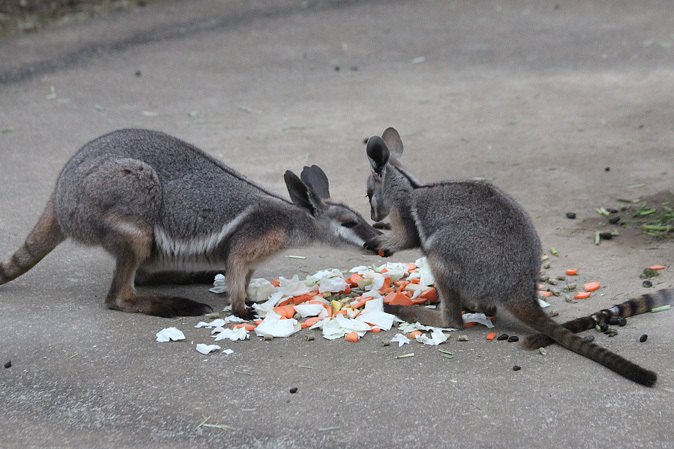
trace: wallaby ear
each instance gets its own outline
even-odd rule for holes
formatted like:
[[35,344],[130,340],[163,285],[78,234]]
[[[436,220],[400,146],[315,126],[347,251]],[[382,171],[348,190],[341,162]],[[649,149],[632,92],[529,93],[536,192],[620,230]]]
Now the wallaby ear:
[[302,182],[300,178],[291,171],[287,170],[284,175],[284,179],[292,202],[295,205],[305,210],[315,217],[319,215],[323,205],[322,201],[318,195],[311,190],[306,184]]
[[385,167],[390,157],[389,149],[383,139],[377,136],[373,136],[368,139],[366,150],[369,161],[373,170],[377,175],[382,176]]
[[383,132],[382,138],[388,147],[390,151],[394,154],[397,159],[401,158],[403,151],[403,144],[399,134],[394,128],[390,127]]
[[313,165],[310,167],[305,166],[300,176],[303,183],[307,185],[312,190],[322,199],[330,199],[329,186],[329,182],[327,176],[319,166]]

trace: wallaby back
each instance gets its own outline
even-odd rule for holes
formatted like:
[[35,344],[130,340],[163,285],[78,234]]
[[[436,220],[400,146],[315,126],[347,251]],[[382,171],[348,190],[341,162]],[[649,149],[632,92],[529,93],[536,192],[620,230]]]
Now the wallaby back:
[[378,221],[390,215],[392,231],[389,235],[375,237],[365,245],[370,249],[390,253],[409,248],[420,247],[430,263],[441,302],[438,311],[416,306],[387,306],[389,311],[410,322],[418,321],[435,326],[463,327],[462,306],[486,310],[504,307],[526,324],[567,348],[599,363],[627,378],[650,387],[656,382],[656,375],[603,348],[582,339],[548,317],[537,302],[537,287],[542,253],[539,239],[529,217],[513,199],[492,185],[478,181],[444,182],[422,184],[399,163],[404,148],[398,132],[389,127],[380,137],[374,136],[368,140],[367,155],[372,169],[368,184],[372,218]]

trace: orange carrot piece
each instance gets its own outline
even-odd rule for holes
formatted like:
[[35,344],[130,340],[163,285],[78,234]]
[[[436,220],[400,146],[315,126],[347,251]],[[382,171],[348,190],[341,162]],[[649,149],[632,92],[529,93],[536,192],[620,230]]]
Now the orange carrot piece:
[[352,287],[357,287],[358,285],[358,281],[363,279],[364,278],[360,275],[356,273],[352,273],[348,280],[347,281],[350,285]]
[[279,287],[280,285],[280,281],[279,279],[275,279],[271,281],[271,284],[275,287]]
[[552,296],[552,293],[548,291],[538,291],[538,294],[543,296],[548,297]]
[[408,306],[414,304],[410,298],[405,295],[401,293],[390,293],[394,296],[393,297],[387,304],[394,305]]
[[344,308],[340,310],[334,314],[335,318],[337,315],[341,315],[346,316],[347,311],[346,310],[345,308]]
[[310,293],[294,296],[292,297],[292,301],[294,305],[298,305],[311,300],[319,293],[315,292],[310,292]]
[[497,333],[488,333],[486,339],[491,341],[492,340],[496,338],[497,337]]
[[579,274],[577,269],[567,269],[566,271],[566,275],[570,276]]
[[407,335],[411,339],[416,339],[417,337],[422,335],[422,332],[418,330],[416,331],[414,331]]
[[283,317],[289,319],[293,317],[295,313],[295,310],[293,306],[289,305],[284,305],[286,306],[278,306],[273,308],[274,312]]
[[359,335],[355,332],[351,332],[345,336],[345,340],[351,342],[357,342],[359,339]]
[[358,297],[350,304],[352,308],[359,308],[363,306],[369,301],[374,298],[370,297],[360,296],[362,297]]
[[652,270],[661,270],[665,269],[665,266],[661,265],[654,265],[647,267]]
[[467,322],[469,323],[464,323],[464,328],[472,327],[476,325],[478,323],[472,322]]
[[598,282],[591,282],[589,283],[585,283],[584,286],[585,291],[590,292],[598,290],[600,287],[600,283]]
[[435,288],[431,287],[423,291],[419,296],[430,302],[437,302],[438,298],[437,297],[437,292]]
[[383,249],[379,249],[378,251],[378,255],[381,257],[384,257],[385,253]]
[[381,328],[377,327],[373,327],[370,331],[374,333],[379,333],[381,330]]
[[390,277],[386,277],[383,284],[382,289],[386,289],[391,288],[391,279]]
[[236,328],[244,328],[249,331],[251,331],[255,329],[257,327],[254,325],[252,325],[248,323],[243,323],[239,324],[235,324],[231,327]]
[[347,284],[346,288],[342,291],[339,292],[339,294],[349,294],[351,292],[351,288],[350,285]]
[[304,329],[312,326],[322,320],[318,317],[313,317],[309,318],[301,324],[301,328]]
[[263,320],[255,320],[254,322],[256,326],[262,323]]
[[406,267],[407,265],[408,270],[410,273],[417,269],[417,266],[415,264],[411,263],[405,263]]
[[292,296],[278,303],[277,307],[283,307],[289,305],[293,300]]
[[410,283],[413,284],[420,284],[420,280],[421,279],[418,278],[410,280]]
[[587,292],[578,292],[574,297],[574,299],[586,299],[590,297],[591,295],[591,293]]
[[410,284],[410,282],[408,281],[398,280],[400,281],[395,281],[394,284],[395,285],[401,288],[405,288],[406,286]]

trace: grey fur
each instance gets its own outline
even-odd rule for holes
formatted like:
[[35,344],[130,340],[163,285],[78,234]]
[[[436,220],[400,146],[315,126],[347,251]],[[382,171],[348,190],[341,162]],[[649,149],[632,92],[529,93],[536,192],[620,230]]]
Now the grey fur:
[[352,247],[364,251],[363,242],[381,233],[371,227],[360,215],[346,206],[330,201],[327,178],[319,167],[305,168],[317,186],[317,192],[291,172],[286,172],[285,178],[292,202],[258,185],[190,144],[160,132],[125,128],[100,137],[84,145],[67,163],[58,178],[54,192],[42,217],[22,248],[0,265],[0,284],[6,283],[27,271],[66,237],[88,245],[100,245],[115,257],[117,263],[106,305],[110,308],[162,316],[201,314],[209,310],[209,306],[183,298],[169,298],[157,295],[138,295],[132,285],[137,270],[140,278],[155,282],[163,277],[151,274],[159,272],[171,277],[190,272],[184,279],[203,279],[197,272],[204,270],[225,270],[227,277],[233,311],[246,316],[245,289],[256,265],[282,249],[319,243],[339,247]]

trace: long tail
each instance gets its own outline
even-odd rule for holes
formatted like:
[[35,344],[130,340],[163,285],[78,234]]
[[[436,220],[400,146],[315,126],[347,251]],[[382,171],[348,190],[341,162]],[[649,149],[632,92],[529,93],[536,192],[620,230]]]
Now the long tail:
[[[630,299],[609,309],[603,309],[588,316],[578,318],[563,323],[562,326],[574,333],[577,333],[594,328],[597,325],[608,323],[611,318],[625,318],[647,312],[654,308],[666,305],[670,305],[674,300],[674,289],[662,289],[652,293],[647,293],[639,297]],[[526,346],[535,349],[553,344],[554,340],[544,334],[533,334],[525,338],[524,342]]]
[[626,378],[643,385],[651,387],[657,382],[657,374],[645,369],[602,347],[581,338],[548,317],[536,302],[532,301],[524,304],[515,304],[508,307],[509,311],[526,324],[545,334],[564,347],[599,363]]
[[34,228],[28,236],[22,246],[11,256],[0,264],[0,285],[4,284],[20,276],[32,268],[44,257],[66,238],[59,226],[56,217],[54,209],[53,198],[50,198],[44,211]]

